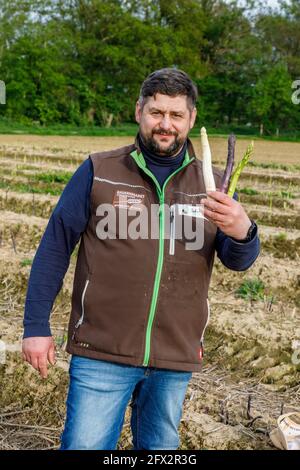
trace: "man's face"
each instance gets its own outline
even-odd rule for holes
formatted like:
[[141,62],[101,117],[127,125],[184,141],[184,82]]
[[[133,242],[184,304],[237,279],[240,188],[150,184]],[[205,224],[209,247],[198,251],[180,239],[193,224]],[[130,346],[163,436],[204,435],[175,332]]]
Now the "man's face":
[[187,97],[183,95],[173,97],[157,93],[155,96],[149,97],[143,107],[143,109],[137,101],[135,114],[136,120],[139,124],[139,132],[143,142],[146,147],[153,152],[159,155],[170,156],[175,155],[179,152],[185,141],[191,128],[193,127],[196,116],[196,109],[191,111],[188,107]]

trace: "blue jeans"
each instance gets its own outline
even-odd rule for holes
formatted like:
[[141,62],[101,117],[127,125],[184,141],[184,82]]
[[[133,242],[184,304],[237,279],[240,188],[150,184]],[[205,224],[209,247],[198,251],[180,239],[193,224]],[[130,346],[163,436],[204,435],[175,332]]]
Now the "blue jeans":
[[182,413],[182,407],[188,383],[192,375],[192,372],[177,371],[145,367],[137,367],[86,358],[74,355],[71,360],[70,367],[70,383],[67,401],[67,413],[65,427],[61,440],[61,450],[73,449],[108,450],[115,450],[122,429],[126,408],[131,398],[131,427],[133,438],[133,450],[176,450],[179,445],[178,427]]

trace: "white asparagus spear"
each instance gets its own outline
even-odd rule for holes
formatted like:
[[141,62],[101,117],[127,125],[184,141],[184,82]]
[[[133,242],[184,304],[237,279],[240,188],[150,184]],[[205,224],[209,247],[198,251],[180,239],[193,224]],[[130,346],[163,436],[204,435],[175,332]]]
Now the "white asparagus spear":
[[205,127],[201,127],[201,138],[202,154],[203,170],[203,174],[206,191],[215,191],[216,187],[212,169],[211,157],[211,153],[207,135]]

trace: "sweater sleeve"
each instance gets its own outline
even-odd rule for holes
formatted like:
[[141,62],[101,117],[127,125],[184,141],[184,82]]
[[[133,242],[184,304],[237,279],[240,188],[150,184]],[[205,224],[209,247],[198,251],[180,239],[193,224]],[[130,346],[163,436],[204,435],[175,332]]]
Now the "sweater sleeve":
[[[240,242],[226,235],[219,229],[217,229],[216,240],[216,249],[217,255],[223,265],[232,270],[237,271],[245,271],[254,263],[258,256],[260,251],[260,243],[257,225],[249,242]],[[238,200],[238,195],[234,192],[234,199]]]
[[36,336],[51,336],[49,320],[54,301],[62,286],[64,277],[69,265],[71,255],[83,232],[89,219],[90,211],[90,195],[93,178],[93,166],[89,157],[78,168],[66,186],[50,218],[34,258],[32,265],[27,288],[23,326],[24,326],[24,338]]

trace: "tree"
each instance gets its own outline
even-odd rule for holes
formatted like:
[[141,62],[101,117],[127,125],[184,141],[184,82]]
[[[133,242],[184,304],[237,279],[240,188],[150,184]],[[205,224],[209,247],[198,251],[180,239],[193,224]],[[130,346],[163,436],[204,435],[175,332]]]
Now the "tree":
[[[280,13],[262,7],[253,11],[254,0],[247,0],[243,8],[237,0],[121,0],[11,0],[0,0],[0,79],[6,82],[7,104],[0,107],[0,114],[19,120],[37,121],[44,125],[56,122],[79,124],[92,123],[103,125],[134,120],[134,104],[138,96],[141,83],[151,71],[164,67],[183,68],[197,83],[200,93],[198,120],[207,125],[258,123],[263,119],[267,127],[282,126],[295,127],[299,121],[296,106],[290,107],[286,97],[292,81],[300,77],[299,0],[281,1]],[[284,90],[284,79],[288,84]]]
[[278,64],[270,70],[265,76],[261,77],[256,86],[254,92],[254,96],[251,104],[255,115],[259,118],[264,127],[267,132],[273,132],[277,129],[284,129],[293,128],[296,122],[296,110],[291,101],[291,85],[292,81],[285,64]]

